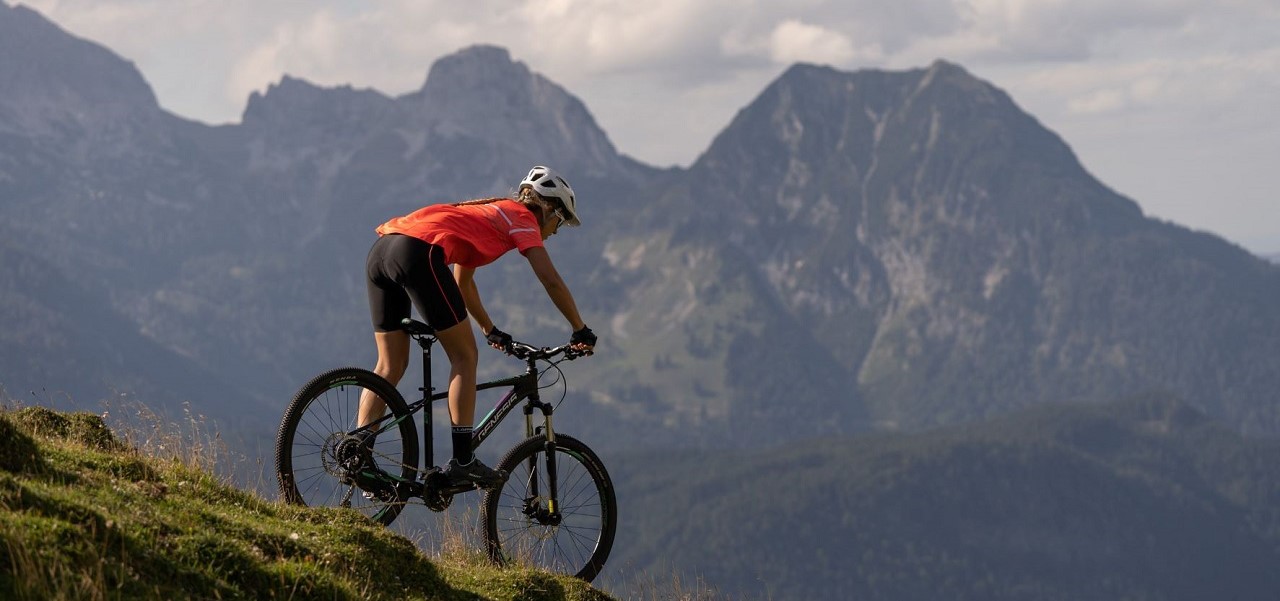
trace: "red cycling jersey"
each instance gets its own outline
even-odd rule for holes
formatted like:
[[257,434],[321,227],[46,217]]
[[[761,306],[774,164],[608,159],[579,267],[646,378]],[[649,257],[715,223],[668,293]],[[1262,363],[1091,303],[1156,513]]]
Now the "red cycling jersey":
[[520,203],[510,199],[503,199],[485,204],[457,205],[442,204],[426,206],[407,215],[391,219],[377,228],[378,235],[404,234],[441,247],[445,252],[445,262],[473,268],[489,264],[513,248],[518,249],[522,254],[531,248],[544,246],[538,222],[530,210]]

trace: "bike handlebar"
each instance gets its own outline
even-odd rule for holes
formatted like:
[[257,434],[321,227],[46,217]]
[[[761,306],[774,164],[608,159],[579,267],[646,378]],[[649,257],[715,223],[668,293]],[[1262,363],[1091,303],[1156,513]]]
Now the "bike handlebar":
[[517,341],[513,341],[502,350],[508,354],[522,360],[549,360],[562,354],[567,361],[591,354],[591,351],[584,351],[575,349],[573,343],[563,345],[555,347],[537,347]]
[[[549,360],[559,355],[563,355],[567,361],[593,354],[591,350],[578,350],[574,348],[574,342],[556,347],[538,347],[514,340],[501,350],[508,354],[523,360]],[[407,332],[414,337],[434,338],[436,331],[426,323],[410,318],[405,318],[400,321]]]

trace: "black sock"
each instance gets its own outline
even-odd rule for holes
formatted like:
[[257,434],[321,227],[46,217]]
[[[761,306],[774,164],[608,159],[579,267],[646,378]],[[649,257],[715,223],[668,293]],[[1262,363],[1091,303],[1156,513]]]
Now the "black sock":
[[461,464],[469,464],[473,459],[472,440],[473,426],[453,426],[452,431],[453,453],[454,458]]

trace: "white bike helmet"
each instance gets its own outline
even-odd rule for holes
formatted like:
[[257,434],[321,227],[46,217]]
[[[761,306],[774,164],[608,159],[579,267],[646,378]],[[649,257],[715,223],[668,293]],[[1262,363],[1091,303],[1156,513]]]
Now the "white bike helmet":
[[564,178],[550,168],[543,166],[534,166],[518,187],[522,190],[527,186],[544,198],[554,198],[560,200],[566,212],[564,225],[571,226],[579,226],[581,223],[576,212],[575,197],[573,190]]

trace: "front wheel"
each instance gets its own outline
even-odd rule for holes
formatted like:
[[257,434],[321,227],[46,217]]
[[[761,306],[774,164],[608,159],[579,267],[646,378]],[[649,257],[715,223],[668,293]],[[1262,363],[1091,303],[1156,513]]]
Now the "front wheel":
[[[340,368],[317,376],[297,393],[285,413],[278,431],[275,451],[277,478],[283,500],[293,504],[312,506],[351,507],[383,525],[390,524],[405,506],[394,483],[412,482],[417,475],[418,443],[416,429],[402,396],[388,381],[370,371],[358,368]],[[381,422],[373,439],[363,439],[357,429],[357,419],[361,396],[367,392],[386,403],[389,417]]]
[[557,434],[553,446],[556,500],[552,503],[546,435],[538,435],[525,440],[509,451],[497,467],[511,474],[503,487],[486,492],[482,513],[489,553],[493,561],[525,563],[545,570],[574,576],[589,582],[599,574],[610,552],[617,525],[616,499],[611,481],[601,461],[585,444],[571,437]]

